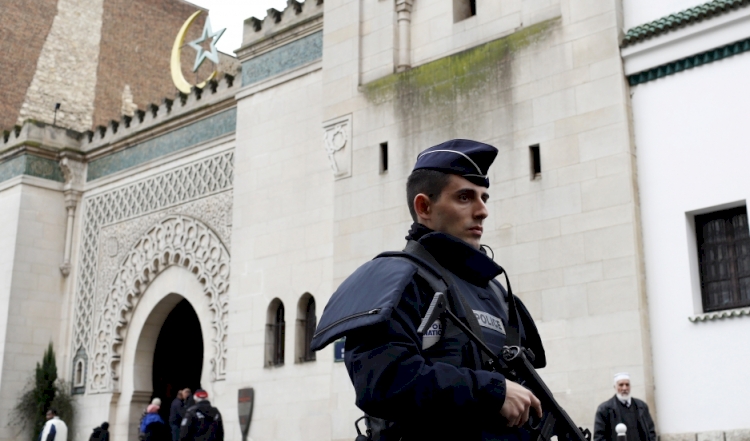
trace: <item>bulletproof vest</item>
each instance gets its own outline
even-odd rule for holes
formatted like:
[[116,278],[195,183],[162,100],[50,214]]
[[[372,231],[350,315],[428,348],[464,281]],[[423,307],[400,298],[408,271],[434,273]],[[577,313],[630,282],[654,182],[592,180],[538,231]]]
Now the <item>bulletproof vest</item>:
[[[432,362],[438,361],[458,366],[474,369],[490,369],[483,355],[463,332],[457,327],[448,322],[442,323],[431,330],[423,337],[423,352],[426,359]],[[428,257],[408,246],[404,252],[391,252],[383,253],[377,257],[404,260],[416,266],[417,270],[416,276],[429,286],[431,293],[442,292],[447,294],[450,307],[472,330],[476,334],[481,336],[482,332],[473,311],[466,299],[461,296],[451,292],[442,276],[437,274],[420,259]],[[402,440],[404,434],[402,428],[397,423],[365,414],[363,418],[367,431],[367,439],[374,441],[381,441]],[[506,299],[496,282],[490,281],[489,286],[498,299],[506,314],[508,310]],[[427,348],[424,344],[428,339],[434,340]],[[430,331],[436,332],[438,335],[428,335]],[[429,262],[434,267],[440,264]],[[358,437],[357,441],[363,438]]]

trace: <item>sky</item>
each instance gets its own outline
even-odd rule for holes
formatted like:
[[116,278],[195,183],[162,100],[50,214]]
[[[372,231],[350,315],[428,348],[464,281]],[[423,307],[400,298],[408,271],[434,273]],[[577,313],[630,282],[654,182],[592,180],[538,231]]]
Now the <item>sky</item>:
[[221,51],[234,56],[234,51],[241,46],[244,20],[253,16],[262,20],[266,15],[267,9],[274,8],[281,11],[286,8],[287,0],[187,0],[188,2],[199,6],[208,9],[212,27],[214,31],[224,28],[227,29],[217,43],[217,48]]

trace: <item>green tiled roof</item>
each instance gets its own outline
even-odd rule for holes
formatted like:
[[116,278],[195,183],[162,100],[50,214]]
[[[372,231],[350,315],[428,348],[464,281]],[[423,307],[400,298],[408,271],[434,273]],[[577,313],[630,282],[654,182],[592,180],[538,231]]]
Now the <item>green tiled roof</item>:
[[626,47],[649,38],[677,29],[683,26],[701,21],[721,14],[731,10],[750,5],[750,0],[714,0],[709,2],[662,18],[633,28],[627,31],[621,46]]
[[750,38],[723,46],[678,60],[637,73],[627,76],[630,86],[634,86],[651,81],[696,67],[746,52],[750,51]]

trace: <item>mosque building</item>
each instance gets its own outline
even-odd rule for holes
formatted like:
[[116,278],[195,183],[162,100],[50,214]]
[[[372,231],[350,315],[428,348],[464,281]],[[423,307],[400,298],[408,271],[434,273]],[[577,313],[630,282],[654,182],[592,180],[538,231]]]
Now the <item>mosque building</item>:
[[635,396],[648,403],[663,441],[750,440],[750,420],[743,406],[750,384],[741,380],[750,360],[750,266],[744,166],[749,162],[744,108],[750,96],[745,76],[750,58],[750,1],[742,0],[610,0],[288,0],[285,10],[245,20],[242,45],[232,57],[214,50],[222,30],[211,28],[208,12],[180,0],[0,0],[0,5],[15,22],[28,18],[35,32],[2,24],[7,43],[0,62],[19,73],[0,85],[0,120],[4,128],[0,149],[0,440],[23,439],[8,415],[50,340],[56,349],[59,375],[69,383],[77,408],[73,440],[86,440],[92,428],[108,420],[113,441],[134,440],[140,415],[153,396],[169,403],[179,387],[203,388],[223,414],[227,440],[352,440],[361,414],[337,344],[314,353],[309,342],[329,296],[353,270],[382,251],[401,249],[411,221],[405,198],[405,182],[420,150],[452,138],[469,138],[495,145],[500,151],[490,173],[490,213],[483,237],[536,321],[546,349],[548,366],[539,372],[574,421],[592,429],[597,405],[613,395],[612,378],[616,372],[629,371]]

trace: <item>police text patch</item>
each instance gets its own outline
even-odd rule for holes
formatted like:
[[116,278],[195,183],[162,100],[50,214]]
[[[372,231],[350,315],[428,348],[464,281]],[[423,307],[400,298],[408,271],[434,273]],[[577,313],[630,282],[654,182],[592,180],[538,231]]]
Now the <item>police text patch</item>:
[[483,311],[473,310],[474,313],[480,325],[481,326],[495,331],[500,333],[504,335],[506,334],[504,326],[501,320],[494,316]]
[[441,321],[437,318],[423,336],[422,349],[427,349],[437,343],[443,335],[444,331]]

